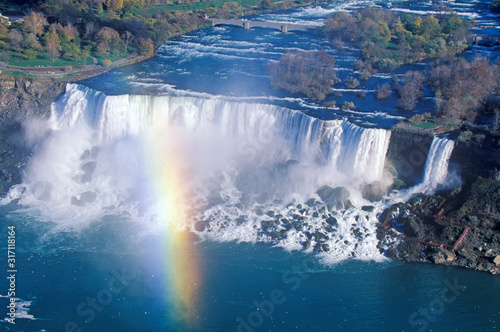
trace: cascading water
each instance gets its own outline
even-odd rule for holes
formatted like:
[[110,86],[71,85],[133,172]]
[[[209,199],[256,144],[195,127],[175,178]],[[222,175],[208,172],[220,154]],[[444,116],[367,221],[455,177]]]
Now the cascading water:
[[[271,105],[229,102],[222,98],[206,98],[140,95],[109,96],[81,85],[68,84],[66,93],[54,105],[49,124],[49,132],[40,142],[28,167],[24,183],[11,191],[10,199],[19,198],[21,204],[37,208],[49,220],[61,223],[61,227],[79,227],[106,214],[124,215],[147,223],[152,227],[160,227],[156,211],[163,208],[151,193],[157,185],[157,179],[151,175],[151,165],[167,168],[174,163],[181,172],[182,188],[178,194],[188,198],[191,211],[186,226],[203,236],[218,240],[272,241],[288,248],[330,251],[338,259],[350,257],[355,252],[358,257],[378,256],[375,234],[376,214],[359,209],[366,203],[359,192],[367,184],[382,180],[385,158],[390,136],[389,130],[363,128],[343,120],[324,121],[293,110]],[[68,213],[75,217],[68,221]]]
[[433,139],[426,162],[423,185],[427,187],[434,188],[439,185],[445,184],[448,174],[448,168],[449,162],[454,146],[454,141],[448,139],[435,136]]

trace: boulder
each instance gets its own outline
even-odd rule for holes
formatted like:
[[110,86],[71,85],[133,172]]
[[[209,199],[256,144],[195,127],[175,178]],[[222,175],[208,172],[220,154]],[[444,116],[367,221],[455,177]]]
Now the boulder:
[[326,185],[321,187],[316,192],[323,202],[327,203],[334,202],[345,202],[349,199],[350,195],[349,191],[346,189],[342,187],[333,188],[329,186]]
[[497,267],[500,266],[500,255],[497,255],[493,260],[493,262]]

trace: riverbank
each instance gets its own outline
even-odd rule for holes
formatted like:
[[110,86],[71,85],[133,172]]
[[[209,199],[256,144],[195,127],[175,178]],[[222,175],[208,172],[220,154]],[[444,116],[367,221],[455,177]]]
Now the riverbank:
[[[464,267],[500,275],[500,158],[500,135],[467,127],[448,133],[450,137],[456,138],[450,160],[449,171],[456,182],[455,189],[439,189],[435,195],[416,193],[407,201],[401,201],[389,207],[380,215],[377,236],[381,252],[392,259],[408,262],[421,262]],[[425,165],[432,138],[431,134],[412,131],[405,131],[399,126],[393,133],[387,159],[398,172],[398,179],[413,185],[421,183]]]
[[496,179],[477,178],[466,181],[462,187],[432,195],[415,194],[408,202],[401,202],[393,205],[384,211],[380,218],[381,223],[378,229],[377,236],[381,252],[391,259],[407,262],[420,262],[463,267],[500,275],[500,216],[498,212],[500,208],[500,181]]

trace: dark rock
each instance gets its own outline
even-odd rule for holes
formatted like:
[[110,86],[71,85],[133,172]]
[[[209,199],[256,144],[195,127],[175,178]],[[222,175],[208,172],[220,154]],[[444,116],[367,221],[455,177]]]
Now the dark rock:
[[308,200],[305,204],[310,207],[312,207],[318,204],[318,202],[313,198],[312,198]]
[[205,231],[206,227],[206,226],[205,222],[201,221],[197,221],[199,222],[196,222],[194,227],[197,232],[201,232]]
[[323,202],[327,203],[330,202],[343,202],[348,200],[350,196],[350,194],[348,190],[342,187],[333,188],[325,185],[325,186],[320,187],[316,192]]
[[274,211],[268,211],[267,214],[269,217],[274,217]]
[[71,204],[77,206],[82,207],[86,204],[85,203],[79,200],[76,196],[72,196],[71,199]]
[[305,240],[307,241],[304,241],[303,245],[303,249],[308,249],[310,247],[311,243],[309,240]]
[[337,227],[339,223],[338,222],[336,218],[331,216],[329,217],[325,220],[327,224],[331,225],[332,226]]
[[92,162],[88,162],[83,165],[82,165],[81,169],[87,174],[93,174],[93,173],[95,170],[96,166],[96,162],[90,161]]
[[92,175],[88,173],[86,173],[82,175],[79,182],[82,183],[88,183],[92,181]]
[[383,196],[386,192],[386,188],[380,182],[376,181],[376,182],[368,184],[363,188],[362,193],[363,198],[364,198],[370,201],[370,202],[374,202],[382,200]]
[[315,240],[318,242],[323,242],[329,239],[330,238],[323,233],[321,232],[316,232],[315,236]]
[[374,206],[363,206],[362,209],[363,211],[368,212],[372,212],[375,208]]
[[246,223],[248,220],[246,216],[243,215],[239,216],[239,217],[235,219],[237,225],[240,225]]
[[353,230],[353,234],[354,234],[356,238],[361,239],[362,235],[362,233],[360,229],[361,228],[356,228]]

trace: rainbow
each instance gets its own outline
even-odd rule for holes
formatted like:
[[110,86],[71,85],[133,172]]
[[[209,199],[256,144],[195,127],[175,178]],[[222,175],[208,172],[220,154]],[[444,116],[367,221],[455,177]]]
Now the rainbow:
[[182,172],[183,150],[179,147],[174,135],[167,127],[152,129],[145,144],[150,166],[150,180],[158,208],[159,217],[164,243],[164,261],[167,268],[166,279],[166,285],[168,296],[170,316],[177,321],[191,325],[195,325],[197,315],[197,293],[200,283],[200,266],[197,253],[194,244],[194,235],[189,231],[188,222],[190,215],[189,201],[187,198],[186,177]]

